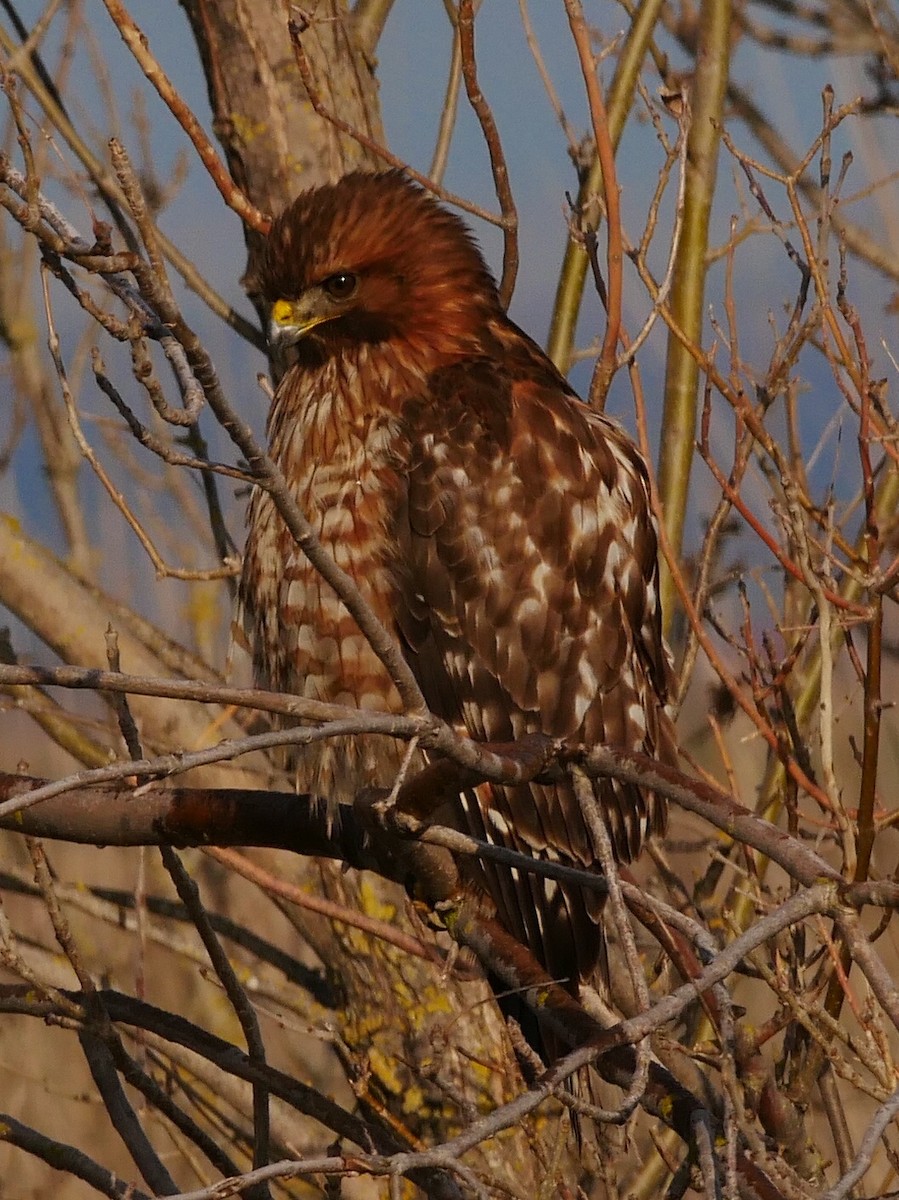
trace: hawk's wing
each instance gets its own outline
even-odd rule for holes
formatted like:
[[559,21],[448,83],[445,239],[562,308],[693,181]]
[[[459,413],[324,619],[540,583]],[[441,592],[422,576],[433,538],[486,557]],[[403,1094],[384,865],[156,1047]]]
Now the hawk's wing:
[[[615,423],[581,405],[537,348],[511,327],[519,348],[499,366],[490,359],[469,360],[436,374],[427,400],[408,409],[411,452],[405,508],[399,520],[398,624],[410,664],[432,709],[479,740],[508,741],[533,731],[588,744],[603,743],[673,759],[673,740],[666,711],[668,665],[660,634],[656,535],[650,512],[646,471],[636,450]],[[484,867],[483,880],[510,931],[544,952],[544,965],[555,974],[589,974],[599,949],[597,899],[506,870]],[[468,828],[494,842],[587,867],[596,860],[593,846],[570,786],[511,788],[483,785],[464,799]],[[604,781],[596,789],[618,856],[626,861],[636,854],[647,833],[664,825],[664,802],[637,789]]]

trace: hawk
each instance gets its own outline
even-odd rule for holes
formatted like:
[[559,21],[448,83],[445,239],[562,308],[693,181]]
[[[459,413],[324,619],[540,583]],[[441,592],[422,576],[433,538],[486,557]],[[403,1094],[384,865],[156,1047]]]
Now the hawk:
[[[476,740],[507,743],[533,731],[587,745],[603,743],[673,762],[674,739],[667,707],[669,665],[661,635],[656,538],[645,463],[619,425],[583,404],[538,345],[506,316],[489,271],[466,225],[400,172],[348,174],[336,183],[304,192],[273,222],[262,262],[259,290],[270,306],[272,348],[287,360],[267,420],[270,451],[325,548],[358,585],[385,627],[393,631],[432,711]],[[240,594],[258,684],[308,698],[371,710],[400,712],[400,699],[384,668],[341,602],[295,544],[265,491],[254,492]],[[494,866],[479,866],[476,880],[504,925],[574,994],[601,969],[600,903],[595,894]],[[458,798],[458,823],[478,837],[541,857],[589,868],[596,862],[594,846],[569,783],[508,788],[485,784]],[[365,786],[392,787],[407,747],[388,738],[369,736],[324,740],[301,750],[297,768],[299,790],[347,803]],[[631,861],[648,835],[665,828],[665,802],[652,793],[606,780],[594,785],[619,860]]]

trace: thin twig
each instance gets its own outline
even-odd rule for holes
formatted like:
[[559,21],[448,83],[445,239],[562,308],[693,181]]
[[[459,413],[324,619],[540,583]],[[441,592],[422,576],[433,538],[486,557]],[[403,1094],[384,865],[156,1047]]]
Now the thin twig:
[[623,250],[619,190],[612,143],[602,91],[599,82],[588,29],[580,0],[564,0],[570,28],[577,52],[587,93],[597,154],[602,169],[603,191],[607,220],[607,322],[602,349],[590,384],[589,403],[602,409],[614,373],[621,322]]
[[414,170],[402,159],[391,153],[388,149],[328,110],[324,104],[312,74],[310,65],[301,41],[304,30],[293,19],[288,24],[298,69],[311,104],[315,112],[341,132],[352,138],[388,165],[396,169],[403,170],[408,177],[419,184],[439,199],[501,228],[504,224],[504,218],[447,190],[434,181]]
[[193,112],[189,109],[149,48],[148,40],[120,0],[103,0],[112,21],[146,77],[189,138],[206,170],[226,204],[253,230],[264,233],[269,229],[269,219],[254,206],[235,183]]
[[478,81],[474,40],[474,0],[460,0],[457,21],[463,74],[468,100],[479,121],[489,153],[495,188],[502,215],[501,226],[503,230],[504,250],[502,278],[499,287],[499,298],[503,308],[508,308],[513,294],[519,261],[518,240],[518,217],[508,177],[508,169],[497,126],[491,109],[482,92]]
[[[209,920],[198,889],[173,849],[164,845],[161,849],[162,859],[179,895],[189,914],[241,1026],[246,1042],[250,1061],[263,1071],[266,1064],[266,1051],[256,1014]],[[253,1082],[253,1123],[254,1127],[253,1166],[258,1168],[268,1163],[270,1133],[269,1094],[262,1080]],[[271,1195],[266,1185],[262,1183],[247,1192],[248,1200],[266,1200]]]

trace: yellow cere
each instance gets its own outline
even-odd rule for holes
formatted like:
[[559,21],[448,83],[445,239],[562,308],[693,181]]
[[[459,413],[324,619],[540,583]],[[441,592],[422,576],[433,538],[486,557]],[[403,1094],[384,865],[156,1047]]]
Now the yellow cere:
[[279,299],[273,304],[271,314],[273,322],[280,325],[284,325],[291,324],[294,319],[294,307],[293,302],[283,299]]

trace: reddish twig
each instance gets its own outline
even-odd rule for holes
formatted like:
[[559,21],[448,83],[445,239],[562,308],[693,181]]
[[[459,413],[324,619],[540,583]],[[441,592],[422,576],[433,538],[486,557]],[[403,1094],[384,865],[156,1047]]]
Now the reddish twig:
[[[703,410],[700,439],[697,448],[723,494],[734,508],[738,511],[756,535],[769,550],[784,570],[801,582],[807,582],[805,573],[781,548],[744,501],[741,495],[730,483],[713,457],[709,445],[709,406],[707,402]],[[822,594],[832,604],[859,619],[866,620],[870,615],[870,607],[858,604],[823,586]]]
[[602,350],[589,388],[589,402],[602,408],[614,372],[621,321],[623,250],[620,209],[620,197],[612,143],[609,131],[604,100],[598,78],[588,30],[580,0],[564,0],[566,12],[578,55],[587,92],[598,158],[601,164],[608,231],[607,236],[607,323]]
[[281,879],[254,863],[238,850],[207,846],[205,853],[252,883],[268,894],[300,907],[361,931],[396,947],[405,953],[429,961],[438,961],[435,950],[426,946],[418,939],[404,932],[393,924],[370,917],[365,914],[311,893]]
[[411,179],[443,201],[499,227],[504,227],[504,217],[495,214],[445,189],[433,180],[416,171],[400,158],[392,153],[385,147],[332,112],[326,107],[313,77],[310,65],[301,41],[304,28],[294,20],[289,20],[288,27],[298,70],[313,109],[321,118],[358,143],[388,165],[403,172]]
[[479,121],[489,153],[495,188],[501,209],[504,244],[503,269],[499,290],[500,303],[507,309],[513,294],[519,261],[518,238],[518,217],[509,181],[507,165],[495,119],[478,82],[474,40],[474,21],[473,0],[460,0],[457,25],[459,34],[463,77],[469,102]]
[[149,49],[147,38],[119,0],[103,0],[109,14],[119,32],[144,74],[190,139],[210,177],[227,205],[239,216],[250,229],[266,234],[270,223],[269,218],[258,210],[236,185],[196,117],[187,106]]

